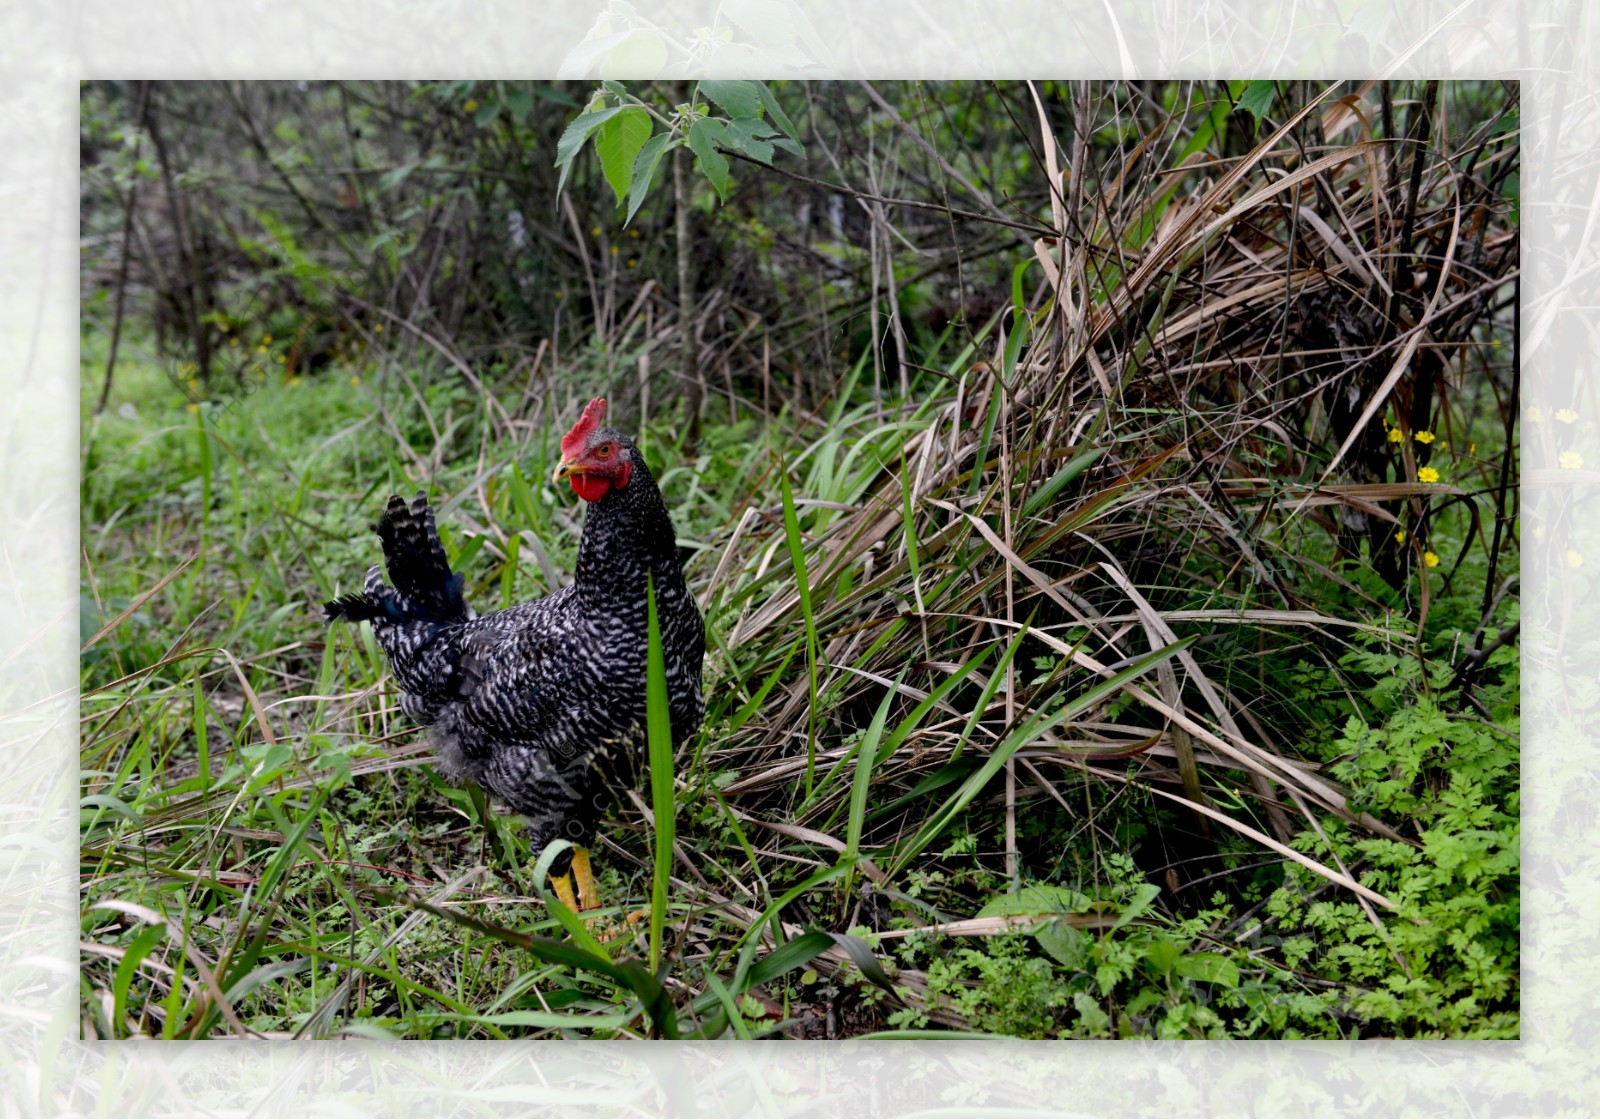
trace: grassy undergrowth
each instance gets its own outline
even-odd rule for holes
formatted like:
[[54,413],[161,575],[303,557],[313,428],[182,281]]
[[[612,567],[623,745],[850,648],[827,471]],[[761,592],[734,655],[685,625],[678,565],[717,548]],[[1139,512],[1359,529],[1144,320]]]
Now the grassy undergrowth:
[[[1087,250],[1068,261],[1046,241],[1018,250],[1010,306],[965,337],[951,330],[920,352],[907,400],[875,399],[865,357],[805,412],[719,398],[691,449],[678,400],[646,406],[630,380],[651,338],[466,374],[398,347],[303,377],[283,372],[287,329],[236,342],[245,377],[202,386],[137,355],[120,364],[107,411],[86,422],[83,441],[82,1010],[85,1037],[903,1036],[923,1032],[1032,1037],[1514,1037],[1518,1031],[1518,816],[1515,508],[1504,505],[1515,404],[1505,277],[1515,233],[1484,218],[1465,266],[1395,299],[1384,321],[1350,248],[1305,268],[1296,208],[1266,205],[1292,188],[1345,209],[1334,224],[1381,259],[1399,229],[1368,201],[1405,195],[1364,141],[1305,163],[1289,132],[1310,106],[1216,173],[1113,191],[1072,218]],[[369,526],[389,492],[430,491],[448,552],[480,611],[548,593],[571,571],[582,511],[548,481],[559,435],[597,391],[645,448],[674,516],[708,626],[706,726],[607,824],[595,855],[608,908],[591,928],[555,906],[516,820],[438,778],[398,707],[369,633],[321,626],[319,603],[354,586],[379,553]],[[1442,158],[1414,177],[1409,206],[1453,262],[1462,199],[1503,216]],[[98,395],[105,331],[84,328],[85,416]],[[1187,168],[1209,133],[1166,152]],[[648,931],[617,920],[639,906],[653,910]],[[1347,381],[1372,408],[1344,414]],[[1322,109],[1325,136],[1352,126]]]
[[[904,709],[851,713],[843,691],[861,676],[831,649],[818,656],[821,694],[811,755],[803,624],[771,649],[777,673],[727,647],[770,573],[786,558],[785,508],[743,505],[785,455],[796,477],[789,521],[816,535],[817,500],[848,506],[891,457],[851,452],[926,422],[918,417],[886,424],[862,415],[791,433],[745,420],[711,427],[692,466],[668,440],[647,437],[712,622],[707,730],[677,760],[678,856],[669,893],[667,992],[688,1030],[741,1035],[950,1029],[1024,1036],[1295,1037],[1514,1035],[1517,944],[1516,655],[1505,647],[1489,658],[1484,715],[1460,715],[1450,661],[1476,607],[1460,592],[1436,601],[1421,636],[1376,627],[1336,644],[1288,642],[1234,668],[1277,682],[1261,715],[1298,732],[1294,747],[1398,833],[1377,837],[1331,813],[1291,837],[1291,847],[1392,899],[1391,913],[1151,792],[1139,755],[1091,766],[1048,736],[1084,692],[1057,648],[1015,638],[903,667]],[[362,1034],[427,1038],[642,1031],[652,1024],[630,982],[577,967],[529,939],[567,939],[547,910],[516,822],[436,778],[388,694],[369,635],[322,630],[315,605],[353,582],[376,555],[367,525],[386,493],[425,485],[446,504],[441,527],[476,603],[494,607],[548,591],[571,566],[577,526],[575,500],[546,486],[553,424],[531,425],[521,452],[487,477],[470,445],[425,476],[382,435],[372,371],[271,384],[244,406],[190,409],[152,364],[123,372],[124,400],[87,437],[84,500],[84,1031],[97,1037]],[[619,911],[649,902],[652,833],[626,805],[598,855],[606,894]],[[989,737],[972,728],[1007,674],[1042,698],[1027,734]],[[751,575],[706,590],[744,508],[766,523]],[[1271,832],[1239,773],[1206,784],[1209,804]],[[1019,876],[1006,876],[1002,749],[1024,764],[1014,819]],[[459,420],[476,402],[438,382],[408,409]],[[849,589],[814,588],[821,643],[848,629],[828,615]],[[926,542],[919,574],[931,599],[949,577]],[[779,771],[746,744],[751,737],[783,756]],[[1094,696],[1107,729],[1127,712]],[[644,953],[624,937],[610,956]],[[1494,624],[1515,620],[1509,597]]]

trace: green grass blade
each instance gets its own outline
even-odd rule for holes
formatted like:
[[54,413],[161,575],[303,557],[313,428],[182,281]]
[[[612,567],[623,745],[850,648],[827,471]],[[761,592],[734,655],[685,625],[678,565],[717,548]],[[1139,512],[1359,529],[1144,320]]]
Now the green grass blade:
[[818,685],[817,678],[818,643],[809,585],[798,521],[786,467],[780,460],[778,473],[780,482],[785,532],[798,590],[805,629],[809,699],[807,733],[806,796],[812,795],[815,782],[815,763],[817,740]]
[[649,937],[651,970],[660,969],[666,907],[675,836],[675,791],[671,726],[662,644],[653,583],[651,578],[647,583],[648,629],[647,670],[647,735],[654,832],[654,869],[651,898]]

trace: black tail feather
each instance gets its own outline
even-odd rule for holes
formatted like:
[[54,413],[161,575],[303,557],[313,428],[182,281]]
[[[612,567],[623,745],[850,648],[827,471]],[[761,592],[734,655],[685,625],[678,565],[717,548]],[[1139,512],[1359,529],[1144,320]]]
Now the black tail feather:
[[452,623],[473,617],[463,598],[464,576],[452,572],[437,531],[435,518],[422,491],[409,506],[397,495],[390,497],[385,512],[374,529],[380,538],[392,589],[383,585],[375,568],[369,573],[363,593],[340,596],[325,604],[327,622],[381,620],[397,623],[416,621]]
[[365,621],[386,616],[384,606],[371,600],[364,594],[350,594],[337,597],[324,604],[327,623],[343,620],[353,622]]

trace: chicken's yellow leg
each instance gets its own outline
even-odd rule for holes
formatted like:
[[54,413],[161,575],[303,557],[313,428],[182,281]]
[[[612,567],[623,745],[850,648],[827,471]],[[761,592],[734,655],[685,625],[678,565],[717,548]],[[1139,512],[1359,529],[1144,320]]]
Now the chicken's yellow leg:
[[565,906],[575,911],[579,908],[574,896],[571,874],[566,875],[552,876],[551,884],[557,896]]
[[582,910],[598,909],[601,905],[597,884],[592,871],[588,849],[575,846],[571,863],[571,875],[577,886],[579,905]]

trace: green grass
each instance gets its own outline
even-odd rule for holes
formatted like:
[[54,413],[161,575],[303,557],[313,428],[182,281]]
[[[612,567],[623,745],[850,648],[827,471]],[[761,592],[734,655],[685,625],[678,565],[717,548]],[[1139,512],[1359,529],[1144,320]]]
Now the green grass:
[[[624,805],[597,856],[612,919],[642,901],[651,915],[643,940],[606,943],[548,892],[542,871],[556,852],[528,852],[513,819],[436,779],[388,697],[381,658],[364,630],[324,630],[316,605],[355,582],[377,552],[366,528],[388,489],[410,490],[415,457],[380,431],[430,432],[414,399],[389,415],[372,370],[269,386],[236,409],[192,412],[152,366],[129,364],[110,410],[86,436],[84,494],[84,939],[106,950],[85,960],[85,1031],[101,1037],[307,1036],[494,1037],[637,1034],[759,1036],[806,1019],[829,975],[866,1033],[944,1028],[1005,1033],[1154,1034],[1344,1036],[1350,999],[1374,1021],[1414,1030],[1420,1005],[1453,1037],[1493,1029],[1505,1012],[1473,1011],[1461,978],[1418,994],[1370,985],[1329,990],[1306,984],[1308,962],[1340,940],[1366,945],[1363,972],[1415,977],[1450,946],[1399,934],[1462,902],[1427,876],[1453,849],[1429,850],[1409,882],[1381,869],[1402,866],[1332,818],[1325,842],[1308,829],[1302,850],[1318,862],[1370,863],[1363,882],[1396,895],[1419,923],[1372,925],[1354,901],[1336,904],[1314,874],[1277,860],[1265,877],[1249,844],[1222,843],[1217,887],[1198,909],[1149,903],[1158,892],[1124,847],[1185,830],[1168,807],[1112,790],[1064,754],[1059,794],[1077,799],[1087,818],[1035,793],[1023,830],[1025,881],[1071,882],[1076,894],[1032,897],[1033,930],[946,942],[932,927],[987,913],[1008,894],[995,848],[1004,811],[992,801],[998,772],[1089,712],[1125,721],[1128,685],[1186,645],[1163,647],[1088,686],[1069,666],[1088,636],[1018,627],[957,654],[934,605],[957,607],[950,534],[914,524],[904,462],[882,515],[902,531],[903,556],[851,581],[822,543],[863,539],[835,510],[784,500],[734,576],[707,591],[740,492],[762,476],[735,442],[681,470],[669,440],[651,440],[684,539],[713,544],[690,562],[691,582],[712,607],[706,730],[667,767],[664,740],[651,744],[653,830]],[[548,486],[548,440],[530,440],[485,471],[471,453],[440,460],[429,491],[444,506],[440,529],[476,600],[498,604],[545,592],[572,563],[577,510]],[[790,462],[831,495],[860,503],[881,463],[843,450],[857,433],[843,416],[831,450],[815,436]],[[867,587],[914,579],[931,616],[918,628],[894,618],[873,641],[838,638]],[[1439,808],[1468,833],[1513,774],[1502,766]],[[729,636],[784,594],[800,601],[764,641]],[[1279,952],[1231,940],[1244,916],[1277,921]],[[484,420],[460,391],[435,383],[422,393],[428,408]],[[1026,718],[1002,726],[1007,676],[1031,687]],[[1040,506],[1093,464],[1085,453],[1048,474]],[[1358,667],[1388,696],[1403,654]],[[812,638],[796,571],[825,588]],[[890,641],[916,653],[889,679],[873,668]],[[1335,678],[1302,663],[1304,704]],[[1250,820],[1253,808],[1225,783],[1211,798]],[[1331,759],[1357,732],[1327,721]],[[1459,742],[1461,725],[1439,715],[1428,734]],[[1515,940],[1476,972],[1501,977]],[[1515,873],[1502,862],[1460,884]],[[794,672],[814,641],[816,675]],[[684,501],[691,480],[708,502]]]

